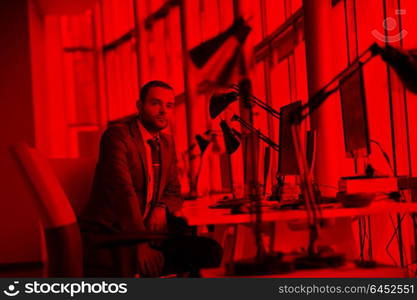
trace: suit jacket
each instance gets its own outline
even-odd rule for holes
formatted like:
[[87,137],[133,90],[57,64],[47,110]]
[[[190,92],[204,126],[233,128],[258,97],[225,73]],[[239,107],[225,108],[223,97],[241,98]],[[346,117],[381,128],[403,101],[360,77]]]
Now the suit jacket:
[[[110,232],[123,232],[146,231],[143,216],[145,210],[149,179],[147,170],[148,166],[144,143],[137,122],[137,118],[114,124],[108,127],[101,137],[100,151],[95,173],[90,201],[81,217],[82,224],[89,224]],[[165,133],[160,133],[161,162],[161,176],[159,190],[155,200],[159,203],[165,203],[170,214],[181,208],[182,200],[180,193],[181,188],[178,178],[175,149],[173,139]]]

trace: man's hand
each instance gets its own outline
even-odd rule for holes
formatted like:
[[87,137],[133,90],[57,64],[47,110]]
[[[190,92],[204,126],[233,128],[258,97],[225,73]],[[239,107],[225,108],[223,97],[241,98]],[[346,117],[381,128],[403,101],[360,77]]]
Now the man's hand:
[[148,243],[142,243],[138,245],[138,255],[139,271],[142,276],[147,277],[156,277],[161,275],[163,270],[164,262],[164,258],[162,252],[161,252],[150,247]]
[[147,226],[149,231],[154,232],[166,232],[167,228],[166,208],[162,207],[154,207],[147,221]]

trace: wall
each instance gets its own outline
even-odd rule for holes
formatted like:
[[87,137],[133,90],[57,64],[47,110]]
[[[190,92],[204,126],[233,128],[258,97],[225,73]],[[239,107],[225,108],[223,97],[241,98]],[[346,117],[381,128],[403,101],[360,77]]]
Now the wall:
[[2,30],[0,34],[0,83],[0,167],[0,255],[0,263],[22,261],[36,261],[40,257],[38,224],[31,201],[32,197],[31,190],[26,187],[25,182],[19,171],[18,166],[10,151],[10,146],[23,140],[33,146],[35,142],[34,109],[32,102],[33,93],[32,89],[29,20],[28,16],[29,12],[27,0],[0,1],[0,26]]

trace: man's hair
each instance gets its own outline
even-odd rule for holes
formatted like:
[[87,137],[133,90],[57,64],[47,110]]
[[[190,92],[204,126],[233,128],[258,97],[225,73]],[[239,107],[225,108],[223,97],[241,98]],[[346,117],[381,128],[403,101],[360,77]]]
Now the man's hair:
[[164,88],[166,89],[173,90],[173,87],[168,84],[168,83],[158,80],[148,81],[145,85],[143,85],[140,91],[140,99],[138,99],[142,102],[144,102],[150,89],[156,87]]

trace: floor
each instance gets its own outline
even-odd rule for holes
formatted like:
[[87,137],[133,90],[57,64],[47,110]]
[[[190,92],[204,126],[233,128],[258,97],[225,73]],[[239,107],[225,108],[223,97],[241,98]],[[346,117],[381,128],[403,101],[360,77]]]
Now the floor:
[[[338,268],[326,269],[304,270],[297,270],[291,273],[275,275],[261,276],[255,276],[253,277],[266,278],[404,278],[409,277],[403,269],[396,267],[392,267],[362,268],[357,268],[352,262],[346,265]],[[238,277],[236,276],[225,276],[225,272],[224,268],[219,268],[215,269],[208,269],[202,270],[202,277],[207,278]]]

